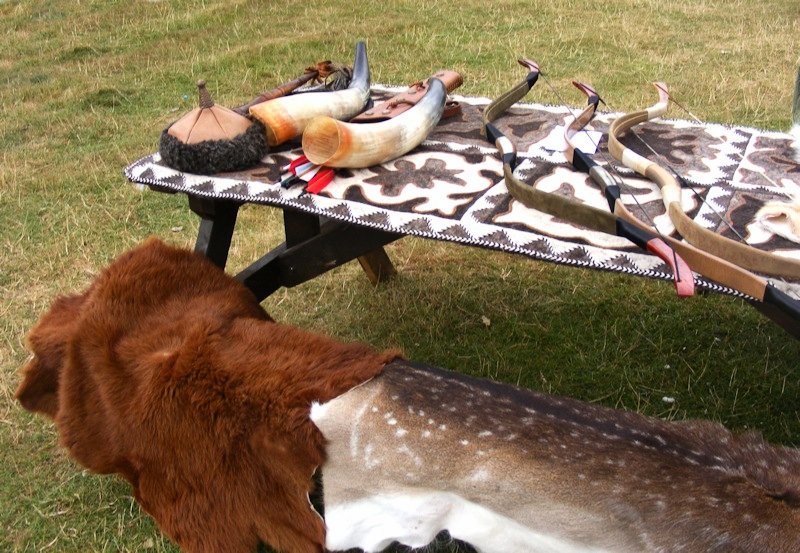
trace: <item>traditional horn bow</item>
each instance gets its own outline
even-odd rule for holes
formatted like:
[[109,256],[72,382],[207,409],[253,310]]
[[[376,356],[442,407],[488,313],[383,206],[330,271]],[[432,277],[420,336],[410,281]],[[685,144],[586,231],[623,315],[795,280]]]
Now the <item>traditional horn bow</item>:
[[669,96],[666,84],[659,82],[654,83],[659,95],[659,101],[650,108],[620,116],[612,122],[609,131],[609,150],[614,158],[626,166],[656,183],[661,190],[664,204],[670,219],[684,239],[702,250],[727,260],[741,267],[769,275],[800,279],[800,261],[780,257],[745,244],[730,239],[701,226],[686,214],[682,207],[681,200],[682,188],[670,171],[624,146],[619,139],[621,135],[636,125],[664,114],[669,107]]
[[662,115],[668,107],[669,97],[666,86],[662,83],[654,83],[659,93],[659,101],[649,108],[619,117],[611,125],[609,131],[609,150],[614,158],[641,175],[653,180],[661,188],[664,203],[670,217],[677,229],[687,241],[664,237],[670,246],[687,261],[693,270],[712,280],[753,298],[751,302],[756,308],[781,326],[796,338],[800,339],[800,302],[777,288],[765,279],[748,271],[745,267],[767,273],[798,277],[799,264],[733,241],[698,225],[683,210],[680,203],[681,187],[669,171],[625,147],[619,140],[619,136],[636,125]]
[[[513,173],[513,169],[516,164],[516,149],[514,144],[492,123],[512,105],[526,95],[536,82],[540,73],[538,65],[531,60],[523,59],[518,62],[530,71],[525,79],[488,105],[484,111],[483,120],[486,137],[494,142],[502,156],[505,181],[511,195],[518,201],[525,205],[564,219],[593,230],[626,238],[638,246],[657,255],[672,269],[677,293],[680,297],[691,296],[694,292],[694,285],[692,273],[688,265],[675,254],[662,240],[645,229],[630,225],[616,213],[607,212],[562,196],[541,191],[520,181]],[[586,168],[590,165],[597,178],[610,178],[601,167],[597,166],[584,154],[577,156]],[[575,167],[575,151],[580,152],[572,145],[568,157]],[[593,109],[590,105],[576,120],[587,114],[590,109],[589,120],[593,114]]]

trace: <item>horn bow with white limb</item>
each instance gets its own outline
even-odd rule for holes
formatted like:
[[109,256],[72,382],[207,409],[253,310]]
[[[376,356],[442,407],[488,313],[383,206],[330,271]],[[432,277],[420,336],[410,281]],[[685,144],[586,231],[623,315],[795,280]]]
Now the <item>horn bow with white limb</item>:
[[702,235],[703,240],[697,245],[667,236],[663,237],[677,253],[682,256],[693,270],[704,276],[749,296],[753,306],[782,327],[794,337],[800,340],[800,301],[781,290],[764,278],[702,247],[710,241],[716,250],[719,243],[726,245],[730,243],[739,248],[755,249],[732,241],[699,226],[686,215],[680,206],[680,187],[671,174],[656,164],[631,151],[620,143],[618,136],[635,125],[663,113],[668,101],[665,84],[657,83],[659,101],[653,108],[622,116],[613,122],[609,130],[609,150],[615,158],[638,173],[653,179],[664,191],[664,202],[671,217],[674,213],[681,226],[676,223],[676,228],[683,234],[683,229],[690,226],[692,236]]
[[379,164],[400,157],[422,143],[438,123],[443,113],[447,98],[448,87],[435,75],[428,80],[428,89],[422,99],[406,111],[390,119],[374,123],[346,123],[330,117],[319,117],[310,122],[303,135],[302,142],[303,151],[307,158],[317,164],[331,167],[362,168]]
[[312,406],[311,417],[326,439],[327,459],[321,470],[325,501],[326,545],[332,552],[360,548],[369,553],[380,551],[395,541],[414,547],[425,547],[441,530],[485,553],[629,553],[684,552],[795,553],[800,550],[800,451],[768,445],[756,434],[734,435],[720,425],[705,421],[671,422],[472,378],[435,368],[395,360],[379,376],[326,403]]
[[278,98],[254,105],[250,109],[250,113],[266,126],[268,145],[274,146],[301,135],[310,121],[316,117],[325,115],[337,119],[350,119],[364,109],[370,97],[370,75],[365,43],[357,42],[352,79],[349,88],[333,92],[311,92]]
[[612,122],[609,131],[608,147],[613,157],[631,169],[655,182],[661,190],[664,204],[670,219],[685,240],[701,249],[747,269],[770,275],[796,279],[800,279],[800,261],[778,256],[730,239],[701,226],[689,217],[683,209],[681,201],[682,189],[675,177],[665,168],[625,147],[618,139],[621,135],[636,125],[663,115],[668,108],[670,99],[666,84],[658,82],[654,84],[659,94],[659,101],[650,108],[620,116]]
[[688,297],[694,294],[694,279],[690,267],[675,251],[671,244],[653,225],[649,227],[634,216],[621,201],[621,194],[618,182],[610,172],[596,162],[578,147],[575,141],[575,135],[584,129],[595,116],[600,99],[594,88],[590,85],[573,81],[573,85],[584,93],[589,101],[587,107],[564,128],[564,137],[567,147],[564,154],[573,167],[588,174],[600,188],[605,196],[610,210],[617,219],[618,235],[626,237],[642,248],[658,256],[671,268],[678,297]]

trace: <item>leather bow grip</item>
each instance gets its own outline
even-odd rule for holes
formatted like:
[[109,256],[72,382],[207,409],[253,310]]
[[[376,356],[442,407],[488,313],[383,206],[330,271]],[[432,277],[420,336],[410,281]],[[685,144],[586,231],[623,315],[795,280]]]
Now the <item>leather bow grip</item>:
[[672,272],[675,287],[678,297],[689,297],[694,295],[694,276],[690,267],[663,239],[642,230],[622,219],[617,219],[618,235],[628,238],[638,246],[656,255],[669,266]]

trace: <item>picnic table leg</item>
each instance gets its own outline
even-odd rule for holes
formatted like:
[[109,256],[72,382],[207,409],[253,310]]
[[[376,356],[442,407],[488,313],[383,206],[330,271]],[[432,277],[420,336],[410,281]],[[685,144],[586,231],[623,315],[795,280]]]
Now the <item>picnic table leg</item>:
[[224,269],[228,258],[229,250],[240,204],[235,202],[218,200],[189,195],[189,208],[201,218],[200,226],[195,246],[195,252],[203,254],[219,267]]
[[357,258],[367,277],[373,285],[384,282],[394,276],[397,272],[386,252],[382,246]]
[[[296,211],[284,210],[284,225],[287,247],[293,247],[320,234],[321,217]],[[357,258],[368,279],[374,285],[387,281],[397,272],[384,248],[382,246],[361,255]]]
[[[383,246],[403,236],[401,235],[328,219],[322,220],[318,217],[286,211],[285,216],[290,220],[284,224],[287,232],[287,240],[235,276],[253,291],[260,302],[282,286],[290,287],[298,285],[356,258],[373,255],[376,250],[382,250]],[[384,278],[389,276],[388,269],[377,265],[377,274]]]
[[292,247],[312,238],[320,233],[321,221],[319,216],[290,210],[283,210],[284,228],[287,246]]
[[[372,284],[384,281],[396,272],[383,246],[401,237],[401,235],[321,218],[318,216],[284,209],[284,228],[286,241],[275,248],[236,276],[254,292],[260,301],[282,286],[292,287],[357,258]],[[194,250],[204,255],[221,268],[225,269],[240,203],[189,195],[189,206],[201,219],[200,226]]]

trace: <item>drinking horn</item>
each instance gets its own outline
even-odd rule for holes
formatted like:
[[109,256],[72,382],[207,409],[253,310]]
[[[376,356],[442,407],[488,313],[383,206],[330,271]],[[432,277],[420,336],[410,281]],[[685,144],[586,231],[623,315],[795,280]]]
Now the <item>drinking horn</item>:
[[352,78],[348,88],[333,92],[312,92],[290,95],[258,104],[250,108],[250,114],[265,126],[268,145],[274,146],[301,135],[309,122],[316,117],[327,116],[337,119],[350,119],[364,109],[370,97],[370,76],[365,43],[357,42]]
[[[329,167],[361,168],[379,164],[399,157],[416,147],[427,137],[440,120],[447,100],[448,85],[435,75],[426,82],[428,89],[424,96],[412,107],[395,117],[380,122],[359,124],[342,122],[329,117],[318,117],[309,123],[303,135],[302,144],[304,153],[311,162]],[[461,82],[459,77],[457,86]]]

